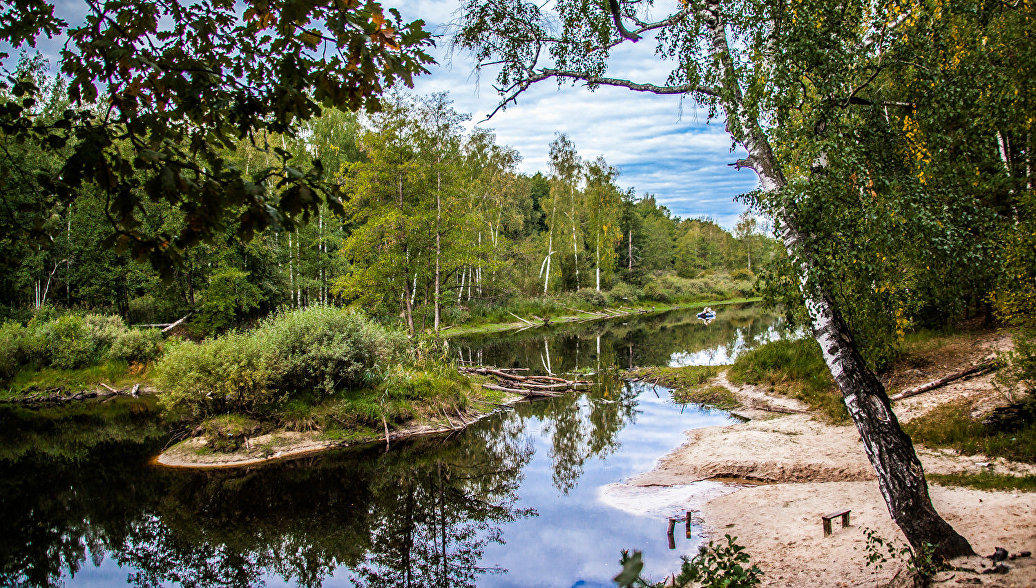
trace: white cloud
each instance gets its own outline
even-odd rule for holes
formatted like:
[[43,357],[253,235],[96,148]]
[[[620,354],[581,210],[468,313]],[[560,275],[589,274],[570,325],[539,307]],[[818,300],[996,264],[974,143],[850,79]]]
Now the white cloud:
[[[591,92],[584,87],[561,86],[548,80],[532,87],[512,105],[486,122],[480,122],[496,107],[498,100],[490,71],[476,77],[470,56],[458,51],[446,54],[447,39],[441,39],[435,53],[441,64],[433,67],[430,75],[417,78],[416,91],[422,93],[448,91],[458,110],[472,113],[472,123],[495,129],[499,141],[517,148],[524,156],[524,172],[546,171],[548,146],[557,131],[568,134],[585,160],[601,155],[621,172],[619,183],[640,193],[652,193],[676,215],[687,217],[710,216],[730,229],[744,206],[733,201],[733,197],[756,188],[757,181],[752,171],[738,171],[727,165],[744,154],[730,152],[731,143],[721,120],[707,124],[707,114],[690,100],[635,92],[620,88],[603,87]],[[625,46],[611,55],[609,75],[663,84],[672,66],[654,55],[654,43],[649,39],[635,45]],[[460,4],[458,0],[423,0],[398,4],[404,18],[422,18],[435,26],[452,20]],[[656,6],[659,15],[667,8]]]

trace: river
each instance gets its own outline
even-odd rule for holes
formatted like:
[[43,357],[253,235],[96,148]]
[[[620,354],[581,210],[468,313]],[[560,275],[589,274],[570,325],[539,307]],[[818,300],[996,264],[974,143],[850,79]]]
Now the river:
[[785,335],[782,321],[750,305],[720,307],[718,319],[705,326],[689,310],[450,341],[452,354],[467,361],[547,372],[593,374],[599,383],[590,391],[516,405],[457,434],[396,444],[387,452],[380,446],[343,450],[241,470],[194,472],[157,468],[148,463],[166,442],[153,400],[127,399],[63,409],[0,408],[0,584],[103,586],[117,585],[250,586],[611,586],[622,549],[643,550],[648,575],[658,578],[679,568],[680,555],[693,553],[700,537],[684,538],[682,522],[676,533],[676,549],[668,548],[666,517],[682,513],[695,496],[722,491],[722,483],[708,482],[653,493],[650,501],[620,482],[634,474],[651,469],[657,459],[683,442],[683,430],[734,422],[726,412],[673,402],[665,388],[621,382],[614,369],[633,366],[727,364],[741,351]]

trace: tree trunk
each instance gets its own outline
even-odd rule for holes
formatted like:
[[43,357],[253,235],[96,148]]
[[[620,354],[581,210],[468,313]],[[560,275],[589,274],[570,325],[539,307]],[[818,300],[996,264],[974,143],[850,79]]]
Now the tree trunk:
[[433,329],[435,333],[439,332],[440,328],[441,305],[440,301],[441,281],[441,173],[437,171],[436,209],[435,260],[434,291],[434,314]]
[[[876,472],[880,488],[890,514],[917,553],[927,544],[934,545],[936,558],[948,558],[975,554],[968,541],[943,520],[932,506],[922,468],[909,437],[905,434],[891,408],[884,387],[867,366],[855,345],[849,330],[829,295],[811,282],[814,261],[793,217],[786,211],[777,211],[778,219],[782,224],[781,239],[792,259],[796,260],[800,286],[811,321],[813,334],[820,345],[825,362],[842,393],[850,415],[857,427],[869,459]],[[740,88],[734,83],[722,99],[729,131],[747,150],[749,157],[737,165],[752,168],[758,175],[763,192],[779,192],[785,188],[786,181],[764,133],[757,120],[745,115]],[[725,80],[734,75],[719,0],[707,0],[704,17],[711,30],[712,53],[719,70],[719,79]]]

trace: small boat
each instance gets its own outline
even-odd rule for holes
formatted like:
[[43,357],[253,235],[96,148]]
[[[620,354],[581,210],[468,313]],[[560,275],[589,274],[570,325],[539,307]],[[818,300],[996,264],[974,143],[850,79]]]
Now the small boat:
[[697,313],[697,318],[704,320],[711,320],[715,318],[716,314],[714,310],[709,307],[705,307],[701,312]]

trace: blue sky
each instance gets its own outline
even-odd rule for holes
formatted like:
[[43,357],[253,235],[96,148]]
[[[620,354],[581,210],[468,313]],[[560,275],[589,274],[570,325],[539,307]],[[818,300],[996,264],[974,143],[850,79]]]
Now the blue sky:
[[[546,171],[547,149],[557,131],[568,134],[585,160],[601,155],[620,172],[619,185],[635,189],[638,195],[652,193],[675,214],[684,217],[711,217],[729,229],[745,206],[733,201],[737,195],[757,188],[755,174],[748,170],[737,171],[727,165],[742,155],[731,151],[731,143],[721,120],[708,121],[706,114],[691,101],[672,96],[656,96],[615,88],[601,88],[594,92],[549,81],[537,84],[520,97],[517,104],[481,123],[499,101],[493,86],[493,73],[484,71],[480,79],[474,74],[474,62],[464,52],[447,52],[448,39],[441,37],[434,53],[439,63],[430,67],[431,74],[417,78],[415,91],[422,94],[448,91],[458,111],[472,114],[472,123],[495,130],[499,142],[517,148],[524,157],[522,169],[526,172]],[[613,53],[609,75],[645,82],[663,83],[672,67],[654,54],[654,40],[646,39]],[[438,34],[444,33],[442,25],[453,20],[462,0],[382,0],[384,5],[398,7],[404,19],[422,19]],[[81,0],[57,0],[57,13],[72,23],[82,18],[86,8]],[[39,48],[54,64],[64,39],[43,40]],[[654,17],[664,15],[678,4],[675,0],[657,0]]]
[[[594,91],[547,81],[533,86],[515,104],[486,122],[481,122],[498,104],[492,73],[483,72],[480,79],[475,78],[474,63],[467,54],[446,51],[447,39],[441,39],[435,53],[440,64],[432,67],[431,74],[417,79],[416,90],[421,93],[448,91],[459,111],[472,113],[472,123],[494,129],[500,142],[517,148],[524,156],[524,172],[546,171],[547,151],[556,131],[568,134],[585,160],[601,155],[622,173],[618,182],[625,188],[634,188],[639,196],[649,192],[681,217],[709,216],[730,229],[745,206],[733,201],[734,197],[757,188],[755,173],[749,170],[737,171],[727,165],[743,155],[731,151],[731,142],[720,120],[707,121],[707,114],[688,99],[639,93],[619,88],[600,88]],[[664,83],[672,67],[654,54],[655,42],[649,38],[614,53],[609,75],[644,82]],[[456,18],[460,0],[382,0],[385,5],[397,7],[404,19],[423,18],[434,32],[443,33],[442,25]],[[658,0],[655,4],[655,18],[663,16],[678,5],[675,1]]]

